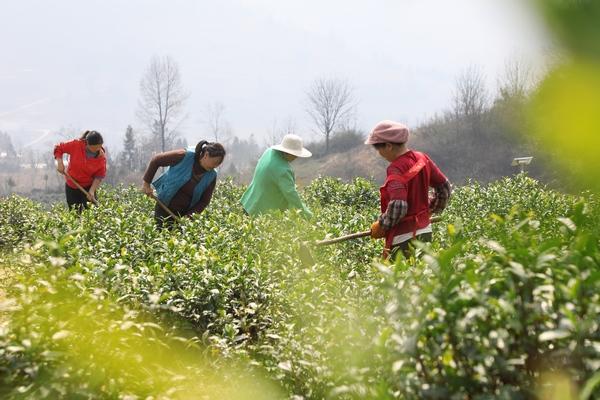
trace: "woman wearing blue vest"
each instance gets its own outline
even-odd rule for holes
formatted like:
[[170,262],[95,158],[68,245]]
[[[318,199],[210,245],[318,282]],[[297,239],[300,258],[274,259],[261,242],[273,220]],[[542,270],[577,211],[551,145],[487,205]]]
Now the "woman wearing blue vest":
[[[219,143],[212,143],[205,141],[201,141],[193,148],[175,150],[157,154],[151,159],[143,178],[142,191],[149,195],[154,194],[153,185],[156,192],[156,197],[178,216],[186,216],[202,212],[210,202],[216,183],[217,173],[215,169],[222,163],[226,153],[224,147]],[[155,217],[158,227],[162,228],[164,224],[172,224],[172,218],[157,204],[155,208]],[[169,167],[156,181],[152,182],[158,167]]]

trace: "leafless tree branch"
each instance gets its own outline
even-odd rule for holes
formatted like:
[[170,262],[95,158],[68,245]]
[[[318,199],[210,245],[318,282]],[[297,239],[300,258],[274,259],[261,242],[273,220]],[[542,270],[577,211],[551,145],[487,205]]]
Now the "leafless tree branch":
[[485,84],[484,75],[479,67],[471,66],[461,72],[457,78],[454,92],[453,105],[453,110],[456,116],[476,117],[482,115],[488,106],[489,98]]
[[178,67],[175,61],[168,56],[162,57],[154,56],[140,83],[140,97],[138,103],[137,116],[146,127],[155,135],[159,137],[161,146],[161,151],[165,151],[167,145],[175,139],[178,133],[174,127],[178,127],[186,116],[182,114],[189,95],[184,89]]
[[330,137],[340,125],[345,123],[355,114],[355,102],[352,89],[349,83],[345,80],[320,78],[314,81],[311,87],[307,93],[308,103],[307,112],[311,118],[317,131],[325,136],[326,140],[326,153],[329,149],[329,141]]
[[221,102],[216,101],[206,105],[205,110],[205,122],[208,127],[210,132],[214,138],[215,141],[223,140],[229,133],[230,129],[227,122],[223,118],[225,107]]

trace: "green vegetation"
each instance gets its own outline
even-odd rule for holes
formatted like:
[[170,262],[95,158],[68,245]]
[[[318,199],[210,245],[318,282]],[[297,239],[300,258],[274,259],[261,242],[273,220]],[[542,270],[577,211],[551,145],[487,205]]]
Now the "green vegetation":
[[221,183],[212,204],[204,214],[185,221],[171,232],[155,230],[151,201],[132,188],[108,189],[102,193],[101,205],[78,216],[57,205],[50,213],[31,201],[14,196],[0,201],[0,263],[11,284],[5,286],[0,333],[0,392],[3,398],[201,398],[200,393],[209,398],[418,398],[439,399],[532,398],[566,380],[584,395],[598,396],[596,371],[600,365],[600,208],[595,196],[574,197],[551,191],[523,175],[486,185],[471,184],[457,189],[442,224],[437,224],[435,245],[421,249],[423,257],[390,265],[378,261],[382,243],[366,239],[312,250],[316,265],[303,266],[297,253],[300,242],[366,229],[377,214],[378,192],[372,184],[360,178],[349,184],[330,178],[316,180],[302,192],[316,218],[307,222],[295,211],[252,219],[244,215],[237,201],[244,190],[228,181]]

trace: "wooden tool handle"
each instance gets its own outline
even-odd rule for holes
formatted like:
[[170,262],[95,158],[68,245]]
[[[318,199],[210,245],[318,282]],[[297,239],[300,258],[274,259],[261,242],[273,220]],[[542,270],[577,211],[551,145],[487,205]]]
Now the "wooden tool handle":
[[315,244],[318,246],[332,244],[357,238],[366,237],[366,236],[370,236],[371,232],[370,230],[368,231],[360,232],[346,235],[333,239],[317,241]]
[[[365,237],[370,236],[371,232],[370,230],[368,231],[361,232],[345,235],[337,238],[325,240],[318,241],[315,243],[317,246],[334,244],[337,243],[357,238]],[[436,216],[429,219],[433,223],[440,222],[443,218],[440,216]]]
[[177,221],[181,220],[180,219],[177,215],[172,212],[166,205],[153,194],[149,194],[149,196],[155,200],[159,205],[164,210]]
[[[77,188],[85,194],[87,198],[91,197],[88,191],[84,188],[74,179],[65,171],[64,170],[63,174],[76,185]],[[93,200],[90,201],[95,205],[97,205],[97,201],[92,197]]]

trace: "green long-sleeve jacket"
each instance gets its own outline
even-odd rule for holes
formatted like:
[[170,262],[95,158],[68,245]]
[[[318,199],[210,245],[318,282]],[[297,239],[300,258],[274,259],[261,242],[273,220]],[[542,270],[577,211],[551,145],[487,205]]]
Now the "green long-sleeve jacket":
[[309,217],[313,215],[300,198],[296,189],[294,173],[288,161],[284,158],[282,153],[273,149],[267,149],[260,158],[256,167],[252,181],[242,197],[241,202],[244,208],[248,214],[254,215],[274,210],[283,210],[293,208],[302,209],[305,215]]

